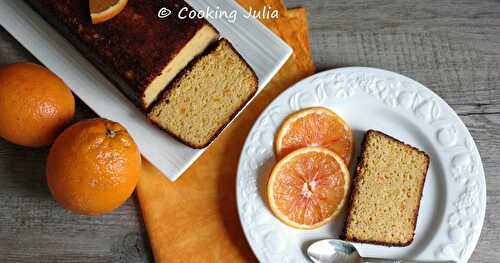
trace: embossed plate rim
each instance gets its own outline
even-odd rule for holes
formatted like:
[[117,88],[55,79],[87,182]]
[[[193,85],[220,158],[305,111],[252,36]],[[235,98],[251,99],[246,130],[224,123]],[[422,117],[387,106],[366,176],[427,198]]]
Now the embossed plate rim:
[[[430,260],[445,259],[453,259],[459,262],[466,262],[470,257],[478,241],[484,221],[486,205],[486,188],[484,170],[478,150],[469,131],[451,107],[435,93],[418,82],[396,73],[380,69],[360,67],[351,67],[331,70],[319,73],[301,81],[290,88],[273,101],[262,113],[255,123],[246,140],[239,161],[236,185],[238,213],[245,235],[258,259],[263,262],[302,262],[306,259],[299,249],[290,248],[290,241],[286,237],[290,234],[286,226],[282,225],[273,217],[259,196],[258,177],[263,168],[264,157],[272,155],[272,137],[279,123],[275,118],[282,119],[289,113],[304,107],[322,105],[326,98],[346,98],[350,96],[357,96],[374,100],[385,107],[395,108],[407,117],[430,129],[429,136],[435,141],[431,148],[436,148],[440,166],[444,166],[445,174],[441,180],[445,181],[446,202],[442,220],[428,245],[421,251],[409,256]],[[357,244],[358,249],[370,251],[370,245]],[[300,101],[302,96],[313,100],[302,105]],[[275,253],[286,248],[287,253]],[[381,251],[386,248],[374,247]],[[257,139],[261,139],[265,143],[260,143]],[[452,187],[455,191],[446,191]],[[424,199],[427,192],[424,187]],[[413,100],[406,101],[407,97]],[[390,248],[396,250],[401,248]]]

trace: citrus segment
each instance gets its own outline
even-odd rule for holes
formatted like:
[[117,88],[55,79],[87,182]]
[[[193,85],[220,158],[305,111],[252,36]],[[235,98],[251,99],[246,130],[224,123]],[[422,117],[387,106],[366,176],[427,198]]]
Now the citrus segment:
[[342,118],[329,109],[316,107],[303,110],[289,116],[282,125],[275,138],[275,150],[278,160],[297,149],[309,146],[320,146],[328,148],[338,154],[344,161],[347,166],[350,163],[353,151],[353,139],[352,130]]
[[128,1],[129,0],[90,0],[89,3],[91,18],[93,24],[97,24],[102,23],[109,20],[119,14],[125,7]]
[[304,229],[311,229],[316,228],[326,223],[340,212],[343,206],[349,190],[350,182],[350,176],[347,168],[341,158],[331,150],[320,147],[306,147],[293,152],[278,162],[272,171],[267,186],[267,194],[269,205],[275,216],[285,223],[293,227]]

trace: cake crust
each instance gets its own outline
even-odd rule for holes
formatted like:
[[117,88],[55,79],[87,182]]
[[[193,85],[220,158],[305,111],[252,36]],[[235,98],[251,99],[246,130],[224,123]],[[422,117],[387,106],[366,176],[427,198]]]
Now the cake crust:
[[[348,241],[360,243],[366,243],[386,246],[391,247],[404,247],[410,245],[414,239],[416,226],[418,218],[423,190],[430,162],[430,158],[427,153],[417,148],[403,142],[382,132],[374,130],[368,130],[363,140],[361,148],[361,154],[358,159],[358,163],[353,181],[353,188],[352,188],[347,208],[347,213],[346,224],[340,238],[341,239]],[[355,199],[359,193],[357,187],[359,183],[361,170],[366,164],[366,160],[367,158],[365,149],[367,148],[367,144],[370,136],[381,136],[399,144],[408,149],[415,151],[424,156],[426,160],[425,165],[421,186],[419,189],[419,201],[414,211],[411,238],[405,242],[389,242],[372,239],[361,239],[347,233],[352,226],[351,224],[353,215],[352,214],[353,204]]]

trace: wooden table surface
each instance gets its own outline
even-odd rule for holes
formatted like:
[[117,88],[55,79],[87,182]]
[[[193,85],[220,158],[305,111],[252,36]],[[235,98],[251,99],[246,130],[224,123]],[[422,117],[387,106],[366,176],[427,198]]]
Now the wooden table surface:
[[[487,206],[485,222],[478,245],[470,262],[499,262],[500,256],[500,107],[500,0],[370,0],[287,0],[288,7],[306,6],[310,14],[311,45],[318,70],[349,66],[370,66],[396,71],[419,81],[444,98],[459,115],[471,132],[482,156],[486,173],[487,191]],[[112,214],[96,218],[73,215],[62,210],[51,197],[44,181],[44,165],[48,149],[30,150],[0,140],[0,261],[63,262],[149,262],[153,259],[137,202],[135,197]],[[0,65],[22,61],[37,61],[0,26]],[[77,107],[78,118],[96,117],[91,110],[79,101]]]

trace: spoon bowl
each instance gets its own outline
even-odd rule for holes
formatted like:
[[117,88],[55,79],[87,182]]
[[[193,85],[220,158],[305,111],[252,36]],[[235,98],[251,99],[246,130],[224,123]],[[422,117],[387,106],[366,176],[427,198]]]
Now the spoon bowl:
[[364,262],[355,247],[351,244],[347,242],[340,240],[330,239],[326,239],[315,242],[309,246],[307,250],[307,254],[312,261],[316,263],[359,263]]

